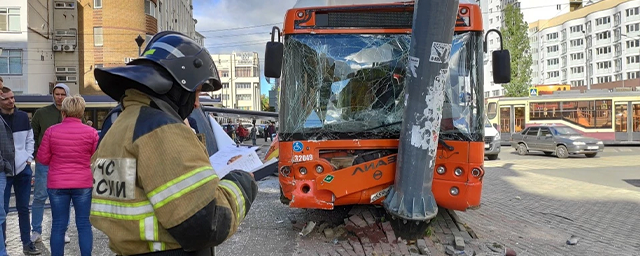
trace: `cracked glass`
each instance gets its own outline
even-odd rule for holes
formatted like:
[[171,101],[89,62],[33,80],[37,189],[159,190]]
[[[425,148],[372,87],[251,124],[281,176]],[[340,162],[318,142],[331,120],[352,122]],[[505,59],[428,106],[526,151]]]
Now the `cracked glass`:
[[[406,96],[405,81],[407,58],[409,53],[410,35],[402,34],[293,34],[285,39],[284,69],[281,84],[280,136],[282,141],[301,140],[366,139],[397,139],[400,135]],[[440,135],[441,139],[450,140],[482,141],[484,122],[482,76],[482,34],[478,32],[466,32],[454,35],[449,66],[450,77],[445,88],[445,100]]]

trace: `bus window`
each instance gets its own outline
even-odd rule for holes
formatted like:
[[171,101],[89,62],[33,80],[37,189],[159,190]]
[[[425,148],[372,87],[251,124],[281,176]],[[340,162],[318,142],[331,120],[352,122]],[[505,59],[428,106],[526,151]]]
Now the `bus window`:
[[501,107],[500,110],[500,132],[503,133],[511,133],[511,120],[510,107]]
[[559,102],[538,102],[534,103],[530,103],[530,111],[529,120],[545,120],[560,119],[561,117],[560,111]]
[[98,109],[100,110],[96,110],[96,119],[94,122],[94,128],[96,124],[97,125],[96,129],[101,130],[103,124],[107,114],[108,114],[109,110],[107,109]]
[[488,119],[494,119],[496,117],[497,113],[497,104],[496,102],[492,102],[488,104],[487,111],[487,115]]
[[600,100],[594,101],[588,100],[590,101],[567,101],[563,102],[563,108],[562,115],[564,120],[586,128],[612,128],[611,117],[611,110],[608,108],[611,104],[611,100]]

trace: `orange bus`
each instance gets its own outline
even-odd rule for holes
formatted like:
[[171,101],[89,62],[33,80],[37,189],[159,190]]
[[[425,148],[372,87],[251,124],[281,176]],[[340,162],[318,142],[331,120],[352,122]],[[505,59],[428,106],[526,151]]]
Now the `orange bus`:
[[[367,204],[381,204],[394,182],[399,140],[406,96],[404,80],[411,39],[414,2],[380,4],[346,5],[294,8],[287,11],[282,32],[275,26],[265,54],[265,77],[280,78],[278,149],[279,159],[279,180],[281,187],[281,201],[293,208],[331,209],[340,205]],[[484,37],[481,9],[478,4],[461,4],[458,11],[449,64],[450,86],[446,88],[439,144],[436,158],[432,190],[438,205],[444,208],[463,211],[480,205],[482,187],[484,155],[483,53]]]

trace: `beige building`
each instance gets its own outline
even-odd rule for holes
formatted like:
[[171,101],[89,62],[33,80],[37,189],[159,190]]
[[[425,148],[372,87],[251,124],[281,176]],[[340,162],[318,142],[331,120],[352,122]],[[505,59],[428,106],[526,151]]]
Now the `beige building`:
[[83,94],[102,94],[93,75],[93,69],[97,67],[109,67],[122,66],[139,55],[139,47],[135,39],[139,36],[145,40],[140,48],[144,48],[148,40],[158,31],[171,30],[182,32],[204,45],[204,37],[195,31],[196,20],[193,19],[193,9],[192,0],[79,0],[80,29],[82,32],[79,38],[80,42],[80,80],[82,84],[79,91]]
[[258,53],[254,52],[236,52],[229,54],[213,54],[212,57],[220,74],[221,81],[223,85],[222,89],[211,94],[212,98],[221,102],[224,107],[247,110],[254,110],[261,111],[260,96],[260,70]]

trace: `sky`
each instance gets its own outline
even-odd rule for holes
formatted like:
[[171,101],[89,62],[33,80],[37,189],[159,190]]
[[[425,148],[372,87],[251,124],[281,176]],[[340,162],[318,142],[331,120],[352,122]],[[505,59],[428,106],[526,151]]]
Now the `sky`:
[[[270,33],[273,26],[282,28],[285,12],[294,6],[297,0],[280,0],[276,1],[266,0],[193,0],[194,10],[194,17],[197,21],[196,30],[205,36],[205,46],[211,54],[228,54],[234,52],[258,52],[260,60],[261,70],[263,70],[265,45],[271,38]],[[261,72],[261,94],[267,94],[271,87]]]

